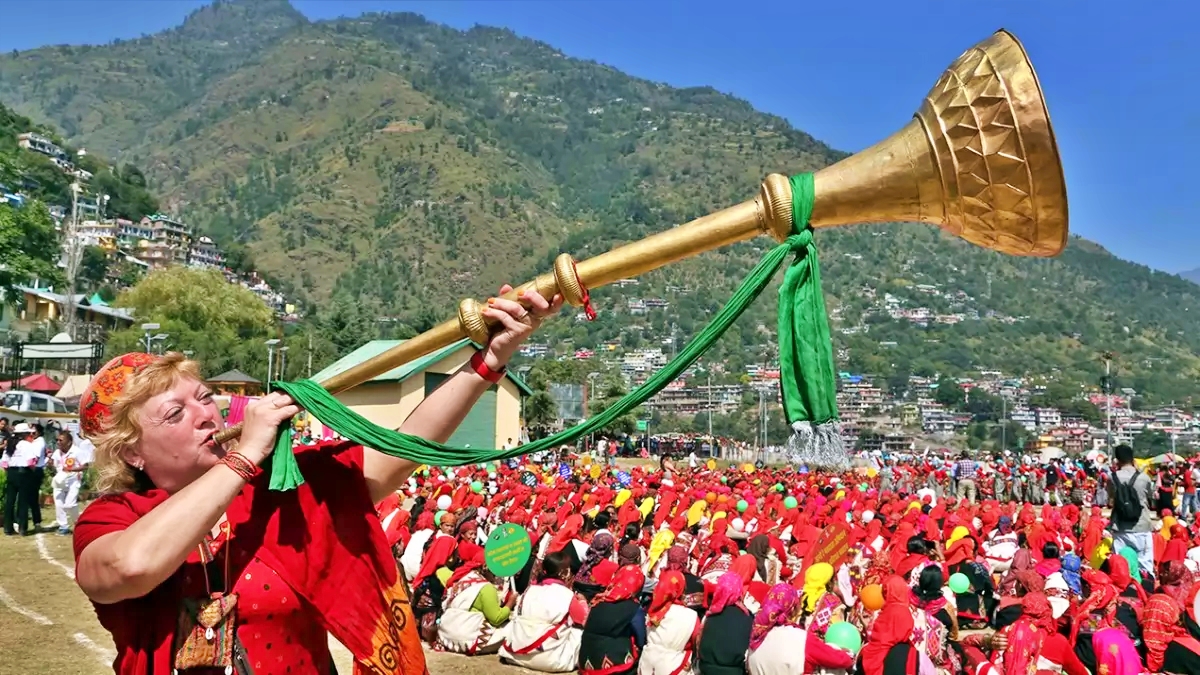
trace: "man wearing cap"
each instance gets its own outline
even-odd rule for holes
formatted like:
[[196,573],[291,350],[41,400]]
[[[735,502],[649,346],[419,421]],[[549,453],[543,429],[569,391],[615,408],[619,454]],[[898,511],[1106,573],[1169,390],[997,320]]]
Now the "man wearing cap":
[[31,516],[30,509],[38,509],[37,496],[40,486],[36,481],[36,470],[42,450],[35,441],[36,431],[29,423],[22,422],[13,427],[13,434],[18,440],[12,453],[8,458],[8,466],[7,479],[12,487],[6,491],[4,509],[4,530],[7,535],[25,535],[33,533],[28,525]]

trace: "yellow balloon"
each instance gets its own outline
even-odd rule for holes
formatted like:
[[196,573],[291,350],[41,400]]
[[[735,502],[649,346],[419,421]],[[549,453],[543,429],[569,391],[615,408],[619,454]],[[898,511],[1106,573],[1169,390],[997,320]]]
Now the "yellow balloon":
[[754,473],[755,469],[754,465],[750,463],[746,463],[742,468],[743,472],[750,474]]
[[647,496],[643,501],[639,507],[639,511],[642,515],[644,517],[648,516],[653,509],[655,503],[653,498]]
[[707,509],[707,503],[703,500],[698,500],[688,509],[687,516],[687,521],[689,527],[699,523]]
[[878,470],[873,467],[868,468],[866,473],[869,478],[875,478],[878,474]]
[[631,491],[628,489],[624,489],[617,493],[617,496],[614,501],[614,505],[618,507],[622,506],[631,496]]
[[715,459],[709,459],[706,464],[707,468],[710,470],[714,470],[718,467]]
[[599,464],[592,464],[590,471],[590,475],[592,479],[598,479],[603,474],[603,470]]

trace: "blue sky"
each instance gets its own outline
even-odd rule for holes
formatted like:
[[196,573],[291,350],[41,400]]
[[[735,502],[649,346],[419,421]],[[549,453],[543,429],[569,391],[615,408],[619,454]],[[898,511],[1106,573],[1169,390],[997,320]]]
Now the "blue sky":
[[[502,26],[551,44],[570,55],[606,63],[634,75],[678,86],[710,85],[778,115],[836,148],[853,151],[867,147],[903,125],[943,68],[962,51],[1001,26],[1015,33],[1025,44],[1041,80],[1063,156],[1070,200],[1072,231],[1101,243],[1119,256],[1172,272],[1200,267],[1200,199],[1195,166],[1200,144],[1200,101],[1195,86],[1195,46],[1200,37],[1200,4],[1177,0],[1141,3],[1071,0],[955,2],[872,0],[833,2],[628,2],[621,0],[550,2],[402,2],[378,0],[294,0],[292,4],[312,20],[348,16],[370,11],[413,11],[462,29],[477,24]],[[61,43],[100,43],[170,28],[203,3],[193,0],[0,0],[0,51]]]

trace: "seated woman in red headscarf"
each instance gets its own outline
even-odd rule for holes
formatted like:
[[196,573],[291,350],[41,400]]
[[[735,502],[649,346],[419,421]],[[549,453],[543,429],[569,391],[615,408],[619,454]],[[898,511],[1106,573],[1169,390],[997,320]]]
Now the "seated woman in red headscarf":
[[889,592],[896,584],[890,578],[885,589],[885,604],[872,624],[866,641],[859,655],[857,674],[862,675],[917,675],[920,671],[918,650],[912,643],[914,623],[908,600],[909,595],[903,581],[899,581],[901,592]]
[[579,675],[607,675],[630,672],[637,668],[641,651],[646,642],[646,615],[638,600],[646,579],[639,564],[628,564],[619,569],[609,587],[594,598],[582,633],[578,661]]
[[[258,468],[270,458],[278,426],[300,411],[287,394],[274,392],[247,407],[240,443],[225,446],[212,439],[225,425],[197,364],[177,353],[155,356],[140,353],[120,356],[101,369],[81,398],[80,430],[96,444],[97,485],[103,496],[88,506],[74,531],[76,578],[117,647],[114,669],[120,674],[165,673],[199,667],[246,668],[258,674],[288,671],[329,673],[333,666],[328,646],[329,632],[352,652],[359,671],[424,673],[425,663],[409,601],[373,506],[401,486],[417,465],[343,441],[296,448],[296,459],[306,482],[290,492],[269,491],[269,475]],[[504,365],[539,322],[559,306],[529,292],[523,298],[533,309],[498,298],[483,313],[503,326],[483,352],[428,396],[400,428],[404,432],[444,442],[503,370]]]
[[992,662],[998,671],[1007,675],[1014,675],[1041,671],[1064,672],[1068,675],[1088,675],[1088,671],[1077,657],[1069,640],[1057,630],[1057,625],[1049,599],[1042,592],[1031,592],[1022,598],[1022,614],[1019,620],[999,631],[1000,639],[1007,647],[994,655]]
[[664,570],[658,579],[647,615],[647,636],[645,648],[639,660],[638,675],[680,675],[692,673],[692,661],[700,631],[701,619],[694,610],[685,605],[686,581],[683,573],[676,570]]

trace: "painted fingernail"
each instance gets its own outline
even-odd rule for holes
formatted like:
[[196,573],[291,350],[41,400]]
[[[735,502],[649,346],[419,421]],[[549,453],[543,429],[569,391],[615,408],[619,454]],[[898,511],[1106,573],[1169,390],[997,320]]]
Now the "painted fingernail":
[[496,301],[496,298],[492,297],[491,297],[487,299],[487,304],[490,305],[494,305]]

